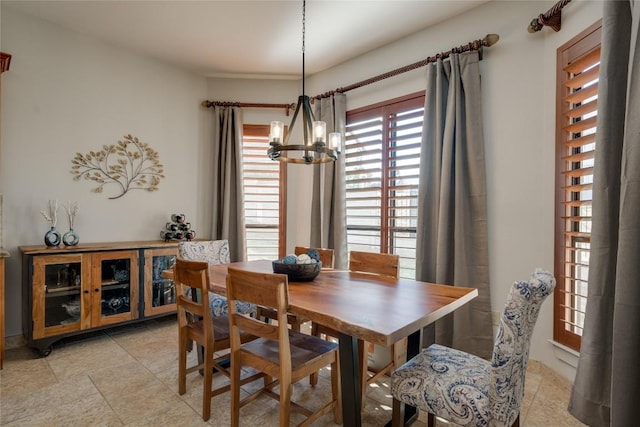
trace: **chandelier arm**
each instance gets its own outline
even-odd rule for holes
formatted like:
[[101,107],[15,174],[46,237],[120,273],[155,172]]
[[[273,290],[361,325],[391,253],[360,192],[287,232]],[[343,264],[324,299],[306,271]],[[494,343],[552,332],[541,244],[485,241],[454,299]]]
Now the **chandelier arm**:
[[[284,138],[284,145],[287,145],[292,130],[293,130],[296,120],[297,116],[302,105],[302,99],[300,99],[304,96],[300,96],[293,115],[292,118],[289,128]],[[303,108],[303,116],[304,114],[304,106]]]

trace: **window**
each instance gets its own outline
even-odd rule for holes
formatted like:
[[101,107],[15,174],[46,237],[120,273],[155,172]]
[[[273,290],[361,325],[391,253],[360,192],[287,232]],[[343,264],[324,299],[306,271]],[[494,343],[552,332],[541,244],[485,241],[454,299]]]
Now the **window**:
[[357,250],[399,254],[400,258],[400,277],[415,278],[417,204],[420,148],[424,109],[424,93],[419,93],[348,112],[347,117],[345,149],[346,175],[347,233],[349,250]]
[[559,48],[557,64],[558,69],[556,167],[556,208],[555,275],[558,282],[554,299],[554,340],[576,350],[580,349],[580,341],[584,325],[589,269],[594,155],[596,146],[596,129],[599,63],[600,59],[600,22]]
[[266,259],[276,259],[284,256],[286,212],[285,204],[286,194],[286,168],[283,163],[270,160],[266,155],[268,147],[269,125],[243,125],[243,180],[245,203],[245,233],[247,252],[247,260]]

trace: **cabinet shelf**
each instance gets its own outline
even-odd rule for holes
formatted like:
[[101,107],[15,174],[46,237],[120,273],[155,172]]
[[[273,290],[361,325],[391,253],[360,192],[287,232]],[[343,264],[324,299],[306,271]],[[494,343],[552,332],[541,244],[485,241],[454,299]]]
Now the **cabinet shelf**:
[[102,286],[103,290],[108,290],[125,289],[129,287],[129,283],[123,283],[116,281],[112,282],[102,282]]
[[68,291],[74,291],[79,292],[81,288],[81,286],[80,285],[68,286],[46,285],[46,293],[52,294],[56,293],[65,292],[69,292],[66,294],[74,293]]

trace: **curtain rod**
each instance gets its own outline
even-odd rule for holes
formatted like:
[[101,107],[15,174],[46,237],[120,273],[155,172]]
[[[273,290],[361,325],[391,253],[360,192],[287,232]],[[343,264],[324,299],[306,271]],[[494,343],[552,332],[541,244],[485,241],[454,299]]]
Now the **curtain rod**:
[[[461,53],[469,51],[479,51],[481,60],[483,47],[489,47],[494,45],[499,39],[499,35],[495,34],[487,34],[484,38],[472,41],[464,45],[459,46],[417,62],[365,80],[312,97],[311,99],[319,99],[331,96],[336,93],[342,93],[368,85],[424,66],[430,63],[435,62],[439,59],[445,59],[453,53]],[[202,107],[209,108],[215,106],[235,106],[251,108],[285,108],[288,116],[289,110],[295,108],[297,104],[266,104],[246,103],[219,101],[202,101]]]
[[495,34],[487,34],[484,38],[472,41],[464,45],[459,46],[414,63],[396,69],[368,79],[315,96],[314,99],[319,99],[331,96],[336,93],[342,93],[368,85],[427,65],[427,64],[435,62],[439,59],[445,59],[453,53],[461,53],[469,51],[478,51],[482,60],[482,48],[494,45],[499,39],[499,35]]
[[541,30],[545,26],[551,27],[554,31],[558,32],[561,28],[561,11],[566,5],[573,0],[560,0],[551,8],[546,12],[533,19],[530,23],[528,27],[528,32],[533,33]]
[[224,106],[222,107],[235,106],[245,108],[280,108],[285,109],[287,117],[289,114],[289,110],[292,110],[296,108],[296,103],[288,104],[259,103],[244,103],[240,102],[218,101],[212,101],[206,100],[201,103],[201,105],[206,108],[211,108],[217,106]]

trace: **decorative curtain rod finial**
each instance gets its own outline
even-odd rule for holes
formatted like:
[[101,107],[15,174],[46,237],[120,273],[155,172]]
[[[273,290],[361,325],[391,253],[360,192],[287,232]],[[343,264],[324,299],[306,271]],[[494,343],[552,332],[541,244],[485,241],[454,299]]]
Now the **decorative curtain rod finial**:
[[487,34],[484,39],[483,42],[484,45],[488,47],[490,47],[497,43],[499,39],[499,35],[497,34]]
[[527,29],[529,33],[534,33],[540,31],[545,26],[549,26],[556,32],[560,31],[562,18],[562,9],[573,0],[560,0],[551,9],[535,18],[531,21]]

